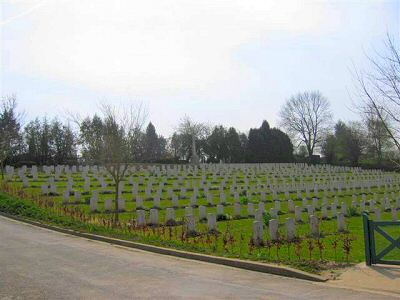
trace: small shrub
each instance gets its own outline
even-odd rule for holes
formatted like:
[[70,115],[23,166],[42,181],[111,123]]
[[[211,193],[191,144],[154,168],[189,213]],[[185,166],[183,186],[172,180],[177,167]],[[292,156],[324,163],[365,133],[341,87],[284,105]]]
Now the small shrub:
[[358,213],[356,208],[354,207],[349,207],[347,210],[347,215],[352,217],[353,216],[360,216],[360,214]]
[[247,197],[246,196],[242,196],[241,198],[240,196],[240,204],[243,205],[247,205],[249,201]]
[[269,212],[265,212],[267,213],[264,213],[263,217],[263,221],[265,225],[265,226],[269,226],[269,222],[272,218],[271,214]]
[[217,221],[221,221],[233,219],[232,218],[229,214],[225,214],[223,215],[218,215],[217,217]]

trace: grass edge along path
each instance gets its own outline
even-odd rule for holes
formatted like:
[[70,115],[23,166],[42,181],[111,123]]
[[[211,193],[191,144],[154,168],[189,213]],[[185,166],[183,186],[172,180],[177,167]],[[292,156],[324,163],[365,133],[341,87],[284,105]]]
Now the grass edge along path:
[[3,216],[9,217],[24,222],[54,230],[98,240],[119,244],[123,246],[131,247],[163,254],[171,255],[204,261],[263,272],[315,281],[325,281],[326,279],[320,276],[316,275],[320,269],[316,264],[298,264],[294,263],[282,264],[273,264],[262,261],[253,261],[238,259],[235,257],[230,258],[226,255],[222,256],[208,255],[211,254],[196,248],[193,249],[190,245],[163,241],[153,237],[144,238],[144,236],[134,235],[119,228],[109,228],[99,225],[88,224],[77,219],[71,216],[61,215],[50,209],[42,207],[35,201],[8,194],[0,191],[0,211]]

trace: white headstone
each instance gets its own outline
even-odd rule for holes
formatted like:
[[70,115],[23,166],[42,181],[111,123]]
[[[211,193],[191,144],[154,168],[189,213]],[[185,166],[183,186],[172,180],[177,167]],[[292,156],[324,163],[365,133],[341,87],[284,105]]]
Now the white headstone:
[[273,242],[274,241],[278,240],[279,236],[278,231],[278,220],[276,219],[271,219],[269,222],[269,230],[270,238]]
[[304,221],[302,219],[302,208],[299,206],[295,206],[295,220],[296,222],[300,222]]
[[287,218],[286,220],[287,236],[288,241],[291,241],[295,239],[296,237],[296,229],[295,220],[291,218]]
[[263,241],[263,223],[259,221],[254,221],[253,224],[253,239],[256,245],[258,245],[262,243]]
[[343,213],[339,213],[337,217],[338,229],[339,232],[341,232],[345,231],[345,215]]
[[207,219],[206,211],[206,207],[204,206],[199,206],[199,220],[202,221]]
[[112,209],[112,199],[106,199],[105,204],[105,211],[111,211]]
[[211,231],[217,231],[217,228],[216,215],[212,213],[208,213],[207,216],[207,220],[208,230]]
[[150,224],[153,225],[158,225],[159,223],[159,211],[156,209],[150,209]]
[[319,224],[319,220],[317,216],[312,215],[311,217],[310,215],[310,222],[311,234],[314,236],[318,236],[320,235]]
[[156,195],[153,200],[154,209],[155,208],[160,208],[161,206],[160,201],[160,197],[157,195]]
[[139,209],[141,210],[137,210],[137,224],[138,226],[142,226],[146,225],[145,212],[146,211]]
[[234,206],[234,213],[236,218],[240,218],[241,216],[241,208],[240,203],[235,203]]
[[136,209],[142,209],[144,208],[143,199],[143,198],[138,196],[137,198],[136,196]]
[[187,221],[188,232],[191,234],[196,233],[196,223],[194,215],[188,215],[187,217],[186,215]]
[[124,212],[126,209],[126,202],[124,198],[119,198],[118,201],[118,209],[120,212]]
[[94,197],[93,196],[90,200],[90,208],[91,212],[95,212],[98,211],[98,202],[96,198]]
[[288,207],[289,213],[294,213],[295,211],[295,205],[293,200],[289,199],[288,202]]
[[223,216],[224,214],[224,206],[222,205],[217,205],[217,216]]
[[250,217],[254,216],[254,204],[251,202],[248,203],[248,209],[247,207],[248,212],[248,216]]

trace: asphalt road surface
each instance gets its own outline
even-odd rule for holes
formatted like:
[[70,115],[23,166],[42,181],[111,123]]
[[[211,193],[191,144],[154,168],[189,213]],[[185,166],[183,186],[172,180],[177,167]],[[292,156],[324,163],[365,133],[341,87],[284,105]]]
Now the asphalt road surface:
[[310,282],[212,264],[165,256],[106,244],[47,230],[0,217],[0,299],[205,299],[374,299],[392,299],[388,296],[334,287],[324,284]]

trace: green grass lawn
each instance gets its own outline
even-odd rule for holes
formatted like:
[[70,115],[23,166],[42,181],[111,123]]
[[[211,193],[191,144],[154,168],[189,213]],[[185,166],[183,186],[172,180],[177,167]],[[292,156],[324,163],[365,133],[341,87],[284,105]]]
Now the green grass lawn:
[[[143,229],[128,228],[127,224],[136,218],[136,203],[131,193],[132,188],[126,180],[124,196],[126,200],[126,211],[119,214],[122,226],[111,228],[105,220],[112,219],[112,214],[104,212],[104,201],[109,198],[114,198],[114,194],[99,194],[99,212],[91,214],[89,203],[91,195],[82,195],[81,203],[62,205],[62,195],[67,185],[67,178],[63,175],[57,183],[59,196],[43,197],[54,202],[53,208],[46,208],[58,217],[66,213],[64,206],[69,209],[78,208],[84,215],[91,218],[90,222],[95,225],[98,233],[159,245],[224,256],[255,260],[281,263],[316,272],[321,269],[346,262],[360,262],[365,260],[364,247],[363,226],[361,212],[358,207],[357,214],[346,218],[347,233],[338,233],[336,217],[321,221],[321,235],[319,239],[310,237],[310,228],[307,211],[302,212],[304,223],[297,223],[296,228],[299,239],[295,242],[289,244],[285,239],[286,233],[285,222],[288,217],[294,218],[294,214],[288,212],[287,202],[283,193],[278,195],[281,202],[281,212],[278,217],[281,241],[272,243],[269,238],[268,228],[264,224],[264,233],[265,245],[261,247],[254,247],[250,241],[252,236],[253,217],[247,217],[247,205],[242,205],[242,218],[238,219],[231,218],[234,214],[233,207],[234,199],[229,194],[230,180],[225,191],[227,198],[227,205],[223,208],[228,220],[218,221],[218,228],[219,234],[217,236],[207,233],[207,223],[197,222],[198,235],[191,237],[185,236],[185,224],[172,227],[160,226],[156,228],[147,227]],[[47,183],[48,177],[41,173],[38,181],[34,181],[30,178],[30,188],[22,188],[22,182],[16,177],[9,183],[17,190],[24,190],[25,194],[22,198],[33,198],[27,195],[41,195],[41,185]],[[189,189],[185,199],[179,199],[179,206],[176,210],[177,220],[184,220],[184,208],[190,205],[191,190]],[[361,200],[361,189],[349,191],[345,189],[339,196],[339,204],[345,201],[350,208],[353,193]],[[172,206],[172,201],[168,198],[166,190],[162,193],[161,206],[159,212],[161,225],[165,220],[165,209]],[[153,201],[145,198],[146,178],[145,184],[140,186],[140,196],[145,199],[144,203],[147,219],[149,214],[148,210],[153,209]],[[219,192],[218,187],[222,178],[218,178],[212,185],[211,191],[214,196],[214,203],[219,205]],[[80,174],[74,174],[74,190],[84,191],[84,181]],[[367,196],[368,200],[372,199],[373,193],[377,193],[380,197],[393,191],[375,188]],[[101,191],[100,183],[91,176],[91,193],[96,189]],[[207,200],[201,190],[197,204],[207,206]],[[272,194],[267,194],[266,211],[273,207]],[[396,250],[389,254],[388,259],[400,259],[400,251]],[[290,197],[295,201],[295,205],[302,206],[302,200],[297,199],[297,193],[291,193]],[[386,242],[380,236],[376,234],[379,249],[385,246]],[[168,178],[164,189],[171,187],[176,178]],[[391,220],[391,213],[382,211],[382,219]],[[260,199],[260,195],[255,195],[252,200],[255,204],[255,209]],[[243,184],[244,173],[238,176],[238,185]],[[400,231],[392,228],[391,234],[396,238]],[[216,212],[216,206],[207,207],[207,212]],[[324,198],[324,194],[321,192],[317,195],[311,193],[312,197]],[[107,191],[115,189],[109,179]],[[200,180],[201,176],[187,178],[187,180]],[[198,221],[198,208],[194,208],[194,213]],[[153,188],[156,188],[161,177],[154,182]],[[244,204],[248,200],[242,194],[241,200]],[[250,182],[250,186],[256,184],[257,177]],[[329,203],[333,202],[333,195],[330,193]],[[259,178],[265,179],[265,174],[260,174]],[[317,210],[316,215],[321,217],[321,212]],[[310,181],[312,177],[306,177],[305,181]],[[345,251],[345,247],[350,247],[349,251]],[[353,175],[350,173],[345,174],[349,177]],[[70,196],[72,202],[75,196]],[[212,180],[211,174],[207,179]],[[327,215],[332,216],[330,210]],[[394,190],[397,196],[398,190]],[[7,197],[3,194],[2,199]],[[73,219],[78,220],[75,215]]]

